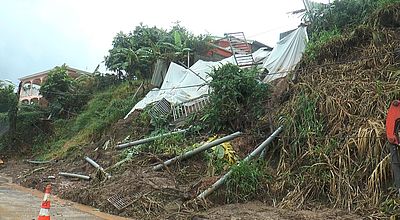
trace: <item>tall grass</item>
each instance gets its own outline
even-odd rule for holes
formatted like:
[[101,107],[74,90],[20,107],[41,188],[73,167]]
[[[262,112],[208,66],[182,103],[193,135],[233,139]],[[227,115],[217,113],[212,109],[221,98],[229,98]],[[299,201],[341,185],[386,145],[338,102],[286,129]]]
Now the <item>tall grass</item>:
[[243,202],[248,201],[257,197],[257,195],[262,195],[261,191],[265,189],[265,185],[264,184],[267,178],[267,176],[263,168],[263,164],[258,161],[254,161],[252,162],[242,162],[232,168],[232,175],[227,179],[226,184],[226,199],[228,203],[237,202]]
[[69,120],[60,119],[54,122],[54,131],[55,133],[49,141],[37,143],[34,148],[36,154],[42,154],[42,157],[47,158],[63,156],[74,153],[79,153],[74,150],[82,148],[95,141],[108,131],[107,129],[114,123],[123,118],[141,97],[143,94],[133,99],[132,97],[140,82],[128,83],[129,82],[111,87],[107,90],[94,95],[84,108],[84,110],[73,119]]

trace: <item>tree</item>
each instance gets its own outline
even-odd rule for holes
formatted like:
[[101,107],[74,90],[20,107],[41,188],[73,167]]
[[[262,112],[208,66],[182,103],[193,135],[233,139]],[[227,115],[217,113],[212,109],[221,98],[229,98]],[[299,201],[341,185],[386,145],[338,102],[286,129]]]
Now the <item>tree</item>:
[[149,27],[141,24],[136,27],[134,31],[128,34],[125,34],[121,32],[117,34],[113,41],[113,48],[109,51],[109,55],[105,57],[105,64],[109,70],[116,71],[120,77],[125,74],[129,78],[134,78],[147,79],[151,77],[150,73],[152,64],[154,63],[159,56],[161,51],[157,44],[165,38],[167,34],[164,30],[153,27]]
[[56,67],[52,70],[50,72],[46,81],[42,85],[40,89],[40,93],[49,103],[49,107],[52,115],[59,115],[63,116],[67,115],[67,117],[72,113],[77,113],[86,102],[90,95],[89,91],[82,91],[77,81],[72,78],[68,75],[66,66],[65,64],[60,67]]
[[121,78],[124,76],[131,79],[149,79],[152,75],[152,68],[157,59],[163,59],[167,61],[185,61],[185,58],[189,52],[191,56],[196,52],[202,52],[206,51],[208,38],[207,36],[195,36],[188,31],[177,23],[171,28],[170,32],[156,27],[151,27],[141,24],[136,27],[134,31],[127,34],[120,32],[115,36],[112,44],[113,48],[109,50],[109,55],[105,57],[105,65],[109,70],[116,71]]
[[[15,87],[11,83],[4,81],[0,81],[0,116],[3,115],[3,120],[7,121],[10,127],[9,133],[12,135],[9,135],[10,141],[15,134],[16,128],[16,122],[18,107],[18,97],[16,93],[14,91]],[[1,122],[1,117],[0,119],[0,124]]]
[[15,87],[12,84],[5,81],[1,81],[0,79],[0,113],[4,113],[9,111],[10,107],[11,109],[14,103],[14,99],[16,98],[16,94],[14,92]]

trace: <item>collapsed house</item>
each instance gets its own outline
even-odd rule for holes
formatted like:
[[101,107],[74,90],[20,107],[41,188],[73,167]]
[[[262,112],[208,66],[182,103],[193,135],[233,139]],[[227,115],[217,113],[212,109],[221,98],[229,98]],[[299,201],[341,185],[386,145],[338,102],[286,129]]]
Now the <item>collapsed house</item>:
[[[250,47],[245,45],[246,39],[241,40],[238,36],[231,37],[227,34],[228,39],[231,39],[231,48],[238,48],[239,43],[242,50],[234,49],[235,53],[229,57],[216,62],[210,61],[199,60],[189,68],[184,67],[175,63],[171,62],[163,80],[160,88],[154,88],[140,101],[131,110],[125,117],[125,120],[134,110],[141,110],[151,104],[156,103],[151,110],[150,114],[169,114],[172,112],[175,120],[185,117],[192,112],[198,111],[208,103],[207,95],[211,92],[208,84],[212,79],[209,74],[214,69],[229,63],[237,65],[242,68],[246,68],[250,66],[257,66],[263,71],[269,72],[262,81],[265,83],[284,77],[291,71],[300,60],[305,49],[308,40],[305,26],[301,25],[295,30],[277,42],[277,45],[270,51],[270,47],[263,47],[252,53]],[[239,33],[232,33],[237,35]]]

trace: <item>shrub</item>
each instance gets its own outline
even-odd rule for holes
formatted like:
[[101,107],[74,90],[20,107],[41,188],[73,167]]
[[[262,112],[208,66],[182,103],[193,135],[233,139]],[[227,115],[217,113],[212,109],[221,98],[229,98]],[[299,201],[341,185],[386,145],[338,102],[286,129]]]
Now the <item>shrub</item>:
[[243,129],[252,125],[261,116],[264,111],[263,102],[268,95],[268,90],[267,85],[255,80],[258,73],[257,69],[241,69],[237,66],[232,64],[228,64],[216,69],[210,74],[213,79],[210,84],[210,86],[213,90],[210,96],[211,103],[206,110],[206,113],[203,119],[214,131],[222,129],[233,130]]

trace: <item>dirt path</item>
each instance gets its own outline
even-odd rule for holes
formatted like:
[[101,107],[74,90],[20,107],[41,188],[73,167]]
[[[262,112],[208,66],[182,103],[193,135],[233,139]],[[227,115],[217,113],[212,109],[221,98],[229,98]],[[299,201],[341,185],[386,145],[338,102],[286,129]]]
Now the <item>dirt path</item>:
[[[1,174],[0,175],[0,220],[32,220],[36,219],[40,209],[41,202],[43,197],[43,193],[36,190],[25,188],[11,183],[10,179]],[[52,219],[61,220],[67,219],[82,220],[103,220],[101,219],[110,220],[125,220],[128,218],[123,218],[106,214],[95,210],[94,208],[77,204],[72,202],[67,201],[51,196],[51,207],[50,212]]]

